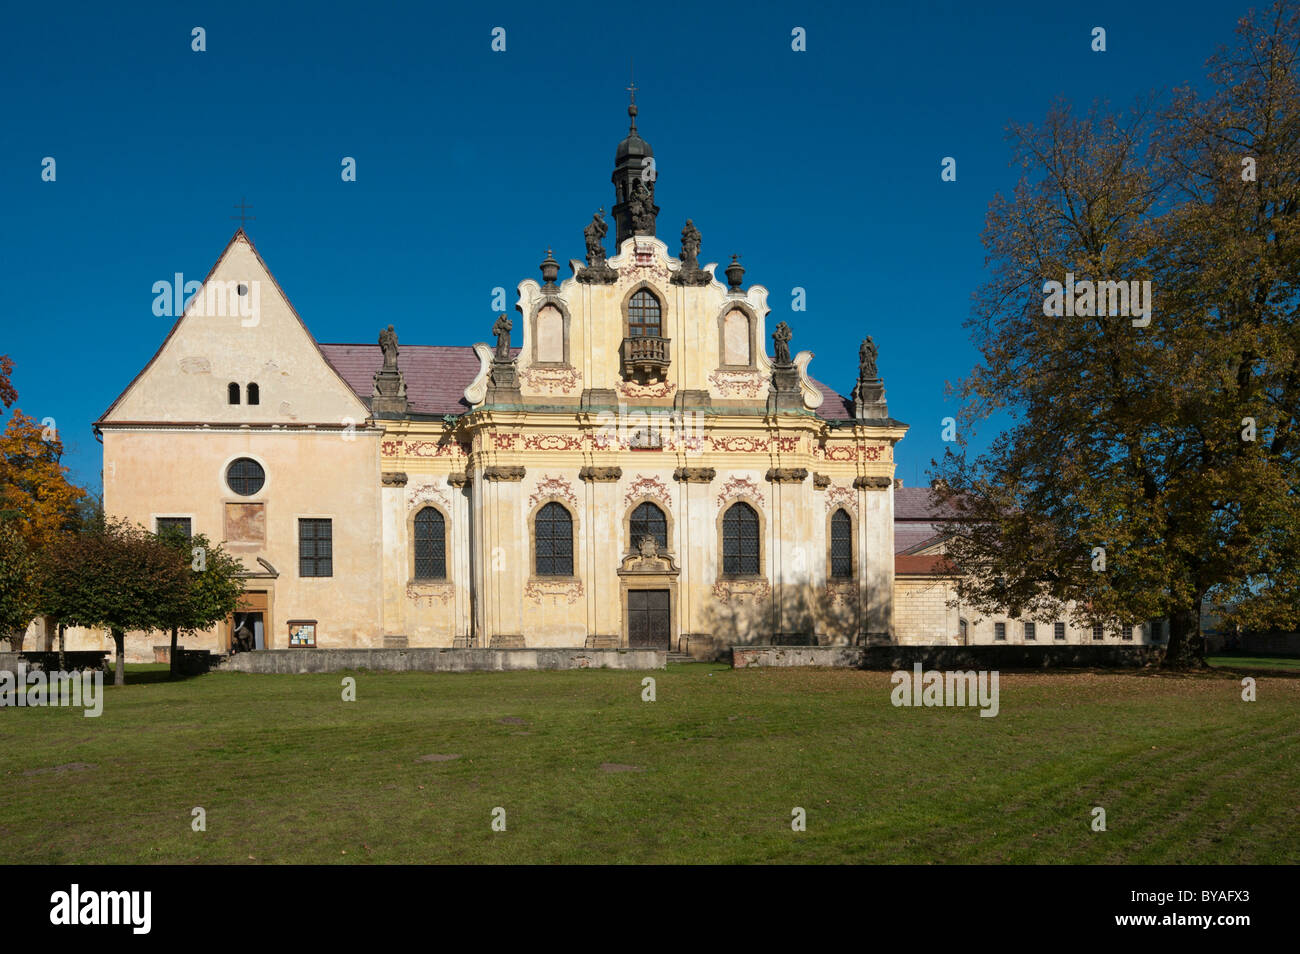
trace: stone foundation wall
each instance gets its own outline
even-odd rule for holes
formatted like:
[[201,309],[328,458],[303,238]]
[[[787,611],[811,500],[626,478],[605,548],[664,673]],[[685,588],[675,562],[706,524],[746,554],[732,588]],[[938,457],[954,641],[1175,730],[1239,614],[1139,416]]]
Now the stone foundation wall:
[[666,669],[667,653],[661,650],[639,649],[588,649],[584,648],[526,649],[392,649],[322,650],[318,649],[270,650],[235,654],[216,667],[228,671],[287,674],[333,672],[348,670],[447,672],[599,669],[641,670]]
[[961,647],[902,646],[844,647],[805,647],[775,646],[733,647],[733,668],[812,666],[882,670],[910,669],[918,661],[926,670],[1011,670],[1063,668],[1142,668],[1159,662],[1163,651],[1158,647],[1105,645],[1066,645],[1053,646],[984,645]]
[[[61,667],[58,652],[0,652],[0,671],[16,672],[20,661],[27,672],[40,670],[48,672],[59,671]],[[108,670],[111,665],[108,652],[69,651],[64,654],[64,671]]]

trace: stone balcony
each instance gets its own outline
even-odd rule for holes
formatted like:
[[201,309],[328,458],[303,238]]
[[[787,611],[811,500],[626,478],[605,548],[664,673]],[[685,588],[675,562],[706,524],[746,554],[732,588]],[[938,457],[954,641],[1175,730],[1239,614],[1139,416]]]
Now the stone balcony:
[[664,380],[670,363],[670,339],[660,337],[642,336],[632,336],[623,339],[621,350],[622,373],[625,378],[641,383],[651,383]]

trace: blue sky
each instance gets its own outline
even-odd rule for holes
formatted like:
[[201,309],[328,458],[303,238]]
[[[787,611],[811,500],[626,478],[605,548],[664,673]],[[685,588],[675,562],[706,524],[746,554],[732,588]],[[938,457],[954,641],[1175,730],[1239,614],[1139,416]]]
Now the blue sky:
[[[955,412],[944,386],[968,373],[977,356],[962,326],[984,273],[981,234],[989,200],[1015,183],[1005,131],[1008,121],[1039,121],[1060,94],[1083,107],[1098,97],[1124,107],[1149,90],[1204,82],[1204,63],[1248,8],[1237,0],[997,4],[930,2],[890,5],[707,2],[697,5],[619,4],[221,3],[9,5],[5,18],[3,148],[0,152],[5,232],[0,271],[8,297],[0,352],[12,355],[22,410],[57,421],[75,482],[99,489],[100,450],[90,425],[155,352],[172,320],[153,316],[153,283],[178,273],[201,280],[228,241],[241,195],[254,207],[248,233],[318,340],[372,342],[390,321],[406,343],[463,344],[490,339],[492,289],[535,277],[548,246],[562,262],[583,256],[582,229],[597,206],[611,207],[614,147],[625,134],[629,60],[634,60],[642,135],[654,145],[658,166],[659,233],[676,253],[681,225],[690,216],[703,234],[702,261],[727,262],[738,251],[751,281],[770,289],[769,329],[787,319],[795,348],[815,351],[810,373],[847,394],[855,378],[858,341],[874,335],[892,414],[913,427],[898,449],[898,473],[911,485],[943,451],[940,419]],[[357,158],[357,182],[340,180],[343,156]],[[944,156],[957,159],[957,182],[939,180]],[[807,289],[807,312],[791,313],[793,287]],[[1095,25],[1107,29],[1107,52],[1089,49]],[[806,28],[807,52],[791,51],[791,30]],[[190,50],[194,26],[206,29],[207,52]],[[40,181],[45,156],[57,161],[57,181]],[[506,52],[491,51],[492,29],[506,29]]]

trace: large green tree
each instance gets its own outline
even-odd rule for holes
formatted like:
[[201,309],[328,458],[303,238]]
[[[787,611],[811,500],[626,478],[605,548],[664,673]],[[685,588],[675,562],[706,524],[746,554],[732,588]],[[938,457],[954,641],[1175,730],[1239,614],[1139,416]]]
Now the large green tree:
[[67,535],[43,551],[44,590],[41,602],[48,613],[67,624],[106,629],[112,634],[116,647],[115,685],[124,685],[124,642],[126,631],[158,631],[172,624],[167,612],[190,598],[190,565],[179,557],[177,550],[144,529],[124,521],[109,519],[100,526],[92,525]]
[[160,608],[164,627],[170,630],[170,672],[173,678],[178,675],[178,635],[188,636],[209,628],[228,617],[235,611],[244,588],[244,566],[220,545],[213,546],[203,533],[190,536],[173,527],[160,533],[159,538],[177,553],[177,558],[189,568],[187,585],[176,601]]
[[[967,428],[937,469],[941,497],[963,517],[949,543],[950,558],[964,571],[958,596],[982,610],[1056,616],[1072,603],[1076,621],[1126,626],[1148,618],[1171,620],[1167,665],[1187,665],[1200,653],[1200,609],[1207,596],[1225,605],[1227,621],[1249,625],[1300,626],[1300,167],[1300,101],[1297,64],[1300,18],[1295,0],[1280,0],[1268,13],[1241,20],[1236,45],[1211,59],[1209,95],[1177,90],[1162,110],[1143,105],[1119,115],[1098,106],[1082,117],[1065,104],[1054,106],[1042,127],[1012,126],[1011,137],[1023,175],[1010,199],[998,195],[990,205],[985,238],[991,279],[980,289],[969,326],[982,363],[957,388],[966,425],[1002,413],[1011,423],[980,456],[970,453]],[[1077,281],[1151,281],[1151,320],[1084,306],[1073,315],[1045,315],[1048,282],[1066,283],[1068,272]]]
[[38,604],[38,561],[17,529],[15,520],[0,517],[0,638],[8,640],[12,649],[21,649],[23,634],[36,613]]
[[[32,608],[37,595],[38,575],[19,569],[24,561],[33,559],[63,533],[77,525],[79,508],[87,495],[67,480],[68,469],[61,463],[63,448],[52,421],[37,422],[15,407],[0,437],[0,518],[22,539],[22,546],[0,554],[8,572],[0,571],[0,602],[14,612],[23,607]],[[8,356],[0,356],[0,404],[9,409],[19,397],[11,381],[13,362]],[[13,649],[21,650],[26,624],[5,623],[10,627],[6,634]]]

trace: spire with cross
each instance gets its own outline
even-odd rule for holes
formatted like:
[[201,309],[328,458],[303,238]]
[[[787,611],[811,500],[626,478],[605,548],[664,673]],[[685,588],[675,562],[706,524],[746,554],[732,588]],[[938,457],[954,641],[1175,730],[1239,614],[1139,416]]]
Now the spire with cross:
[[638,111],[635,100],[635,93],[637,88],[635,85],[632,61],[630,60],[629,66],[630,84],[626,89],[630,92],[630,101],[628,109],[628,114],[630,118],[630,126],[629,135],[636,135],[636,116]]
[[247,215],[247,210],[253,207],[246,204],[245,197],[241,196],[241,202],[236,207],[241,213],[237,216],[232,216],[231,219],[240,219],[240,229],[243,230],[246,221],[255,221],[255,217]]

